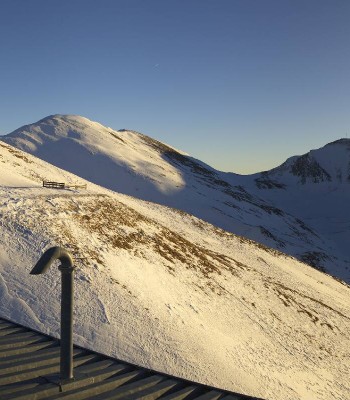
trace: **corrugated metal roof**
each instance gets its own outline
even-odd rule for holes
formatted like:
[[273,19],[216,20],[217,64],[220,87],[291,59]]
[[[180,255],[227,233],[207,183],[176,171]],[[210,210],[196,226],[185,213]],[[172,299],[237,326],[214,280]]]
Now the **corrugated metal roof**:
[[42,399],[64,399],[69,400],[89,399],[93,400],[116,399],[133,400],[137,399],[150,400],[156,399],[171,400],[189,399],[204,400],[240,400],[247,399],[256,400],[257,398],[218,389],[195,383],[136,366],[74,346],[74,380],[61,385],[59,381],[60,359],[60,348],[58,340],[6,320],[0,318],[0,400],[17,399],[27,400]]

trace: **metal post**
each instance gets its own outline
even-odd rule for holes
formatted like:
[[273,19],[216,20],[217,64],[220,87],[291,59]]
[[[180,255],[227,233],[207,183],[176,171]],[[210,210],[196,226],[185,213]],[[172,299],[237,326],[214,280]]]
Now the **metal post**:
[[75,269],[71,255],[64,249],[60,247],[52,247],[45,252],[41,257],[30,273],[34,275],[45,273],[56,259],[61,260],[61,265],[58,267],[61,272],[61,336],[60,367],[60,384],[70,381],[74,379],[73,372],[73,297],[73,273]]
[[73,379],[73,277],[74,267],[64,267],[62,264],[59,268],[62,274],[61,277],[61,346],[60,369],[60,377],[61,381],[64,381]]

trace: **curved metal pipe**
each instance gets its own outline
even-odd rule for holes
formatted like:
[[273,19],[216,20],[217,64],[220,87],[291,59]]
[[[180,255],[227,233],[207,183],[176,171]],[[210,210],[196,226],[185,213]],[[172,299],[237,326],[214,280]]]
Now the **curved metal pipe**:
[[61,384],[74,379],[73,372],[73,274],[75,267],[74,267],[72,257],[68,251],[61,247],[52,247],[46,251],[40,258],[30,273],[30,274],[37,275],[45,273],[56,260],[60,260],[62,264],[58,267],[61,272],[61,328],[60,373],[60,380]]
[[61,247],[56,246],[49,249],[45,251],[45,252],[40,258],[30,273],[30,274],[35,275],[42,274],[46,272],[52,264],[57,259],[61,261],[62,267],[69,268],[73,268],[73,261],[72,257],[69,252],[65,249]]

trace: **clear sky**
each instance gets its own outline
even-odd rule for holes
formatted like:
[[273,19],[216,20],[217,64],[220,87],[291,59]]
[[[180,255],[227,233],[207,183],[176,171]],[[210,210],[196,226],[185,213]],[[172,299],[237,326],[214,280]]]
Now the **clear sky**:
[[79,114],[115,129],[126,128],[136,130],[181,149],[219,169],[240,173],[252,173],[277,166],[289,156],[303,153],[350,134],[350,0],[0,0],[0,133],[5,134],[25,124],[31,123],[51,114]]

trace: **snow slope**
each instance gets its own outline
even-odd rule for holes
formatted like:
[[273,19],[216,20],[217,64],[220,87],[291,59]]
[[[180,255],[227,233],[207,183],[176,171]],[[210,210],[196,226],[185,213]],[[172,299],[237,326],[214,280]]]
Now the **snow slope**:
[[[223,229],[249,238],[297,257],[334,275],[350,283],[349,255],[345,246],[340,246],[330,239],[331,233],[314,223],[309,227],[309,214],[296,207],[289,210],[284,201],[272,198],[257,186],[253,177],[247,177],[219,172],[209,166],[149,137],[133,131],[123,130],[117,131],[79,116],[54,115],[30,125],[25,126],[2,138],[6,142],[68,171],[112,190],[186,211]],[[347,225],[344,229],[348,232]]]
[[[311,264],[322,265],[322,259],[327,257],[331,254],[335,255],[331,272],[350,283],[350,252],[349,245],[350,223],[350,210],[348,206],[350,199],[350,139],[340,139],[316,150],[312,150],[305,155],[292,157],[280,166],[274,169],[246,177],[244,184],[247,189],[256,195],[261,197],[275,206],[301,218],[311,229],[324,239],[331,248],[331,252],[326,252],[320,249],[303,254],[300,258]],[[236,180],[236,176],[232,176],[232,180]]]
[[[56,267],[40,277],[28,274],[42,252],[53,245],[65,246],[73,252],[76,260],[74,341],[78,344],[144,366],[193,380],[269,399],[350,399],[349,375],[350,321],[349,287],[314,269],[284,254],[218,228],[184,212],[116,193],[88,182],[1,142],[0,147],[0,292],[1,316],[50,334],[58,336],[60,276]],[[56,190],[41,187],[42,177],[73,183],[87,183],[87,190]]]

